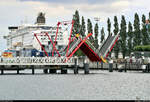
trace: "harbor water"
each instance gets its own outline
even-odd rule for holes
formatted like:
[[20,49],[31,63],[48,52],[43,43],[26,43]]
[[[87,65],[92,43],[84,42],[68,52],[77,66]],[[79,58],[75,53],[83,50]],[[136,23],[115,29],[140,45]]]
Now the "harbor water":
[[149,73],[145,73],[136,71],[121,72],[121,73],[116,71],[110,72],[107,70],[90,70],[90,74],[84,74],[84,70],[79,70],[79,74],[74,75],[73,70],[69,70],[67,74],[59,74],[59,72],[56,74],[44,74],[43,75],[42,70],[36,70],[35,69],[36,73],[35,75],[30,74],[30,70],[22,71],[21,75],[13,74],[16,72],[8,71],[7,70],[7,74],[1,75],[0,76],[0,100],[138,100],[136,99],[143,100],[150,100],[150,89],[149,91],[150,83],[150,77]]

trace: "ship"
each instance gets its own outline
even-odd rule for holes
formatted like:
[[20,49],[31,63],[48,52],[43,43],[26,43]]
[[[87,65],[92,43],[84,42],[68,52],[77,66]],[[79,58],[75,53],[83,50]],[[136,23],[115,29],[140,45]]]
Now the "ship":
[[[34,56],[37,57],[42,57],[46,56],[44,52],[42,47],[40,45],[41,44],[44,48],[50,57],[52,55],[52,51],[53,47],[50,41],[47,36],[41,34],[47,33],[53,42],[54,42],[56,34],[57,26],[50,26],[46,24],[46,22],[45,13],[41,12],[39,12],[35,23],[33,24],[23,24],[19,26],[8,26],[9,32],[10,33],[3,37],[7,40],[7,48],[2,54],[3,57],[30,57]],[[61,50],[65,48],[65,47],[68,43],[68,40],[65,38],[68,38],[66,33],[68,32],[64,31],[62,27],[59,27],[58,29],[58,33],[56,41],[57,46],[57,50],[61,52]],[[35,34],[39,34],[38,36],[39,42],[38,41],[35,36]],[[56,54],[56,52],[53,53]],[[40,42],[40,44],[39,43]]]

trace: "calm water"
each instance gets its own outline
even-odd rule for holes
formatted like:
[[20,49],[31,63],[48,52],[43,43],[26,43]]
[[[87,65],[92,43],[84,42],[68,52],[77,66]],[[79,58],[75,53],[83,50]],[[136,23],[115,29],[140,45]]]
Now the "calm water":
[[[41,70],[37,70],[34,72],[39,73],[34,75],[28,74],[15,75],[9,73],[9,75],[0,75],[0,100],[52,100],[50,99],[55,100],[55,99],[60,100],[125,100],[136,100],[136,98],[147,100],[150,100],[150,89],[149,91],[150,85],[150,74],[146,73],[138,72],[128,72],[126,73],[122,72],[122,73],[114,71],[115,72],[111,73],[107,71],[90,71],[91,74],[87,75],[86,76],[82,70],[78,75],[74,75],[72,70],[69,71],[69,74],[65,75],[59,74],[41,74]],[[23,71],[26,73],[32,71],[28,70],[30,71]]]

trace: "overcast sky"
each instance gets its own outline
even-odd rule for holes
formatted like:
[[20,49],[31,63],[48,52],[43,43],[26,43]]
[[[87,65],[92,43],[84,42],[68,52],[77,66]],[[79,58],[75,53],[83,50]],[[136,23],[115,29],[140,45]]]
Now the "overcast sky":
[[[137,12],[141,18],[142,14],[145,14],[148,19],[148,14],[150,11],[150,0],[73,0],[75,1],[69,0],[0,0],[0,49],[1,51],[6,48],[6,40],[5,40],[1,37],[8,34],[8,26],[17,26],[21,24],[21,22],[27,21],[27,23],[34,24],[38,13],[39,12],[41,11],[46,13],[47,24],[50,25],[55,26],[57,23],[57,21],[70,20],[72,19],[72,15],[74,14],[75,10],[79,11],[80,16],[84,16],[86,21],[89,17],[92,21],[94,26],[95,22],[93,17],[99,17],[100,19],[100,23],[99,21],[100,30],[104,25],[105,31],[107,31],[107,27],[106,27],[108,16],[111,20],[113,24],[113,17],[116,15],[118,18],[119,23],[120,21],[121,15],[125,15],[127,22],[129,21],[133,22],[134,18],[134,14]],[[113,32],[113,27],[112,30]]]

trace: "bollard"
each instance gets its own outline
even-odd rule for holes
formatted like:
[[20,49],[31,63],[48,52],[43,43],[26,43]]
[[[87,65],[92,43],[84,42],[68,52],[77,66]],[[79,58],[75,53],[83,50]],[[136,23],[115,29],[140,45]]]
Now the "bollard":
[[62,68],[61,70],[61,74],[67,74],[67,68]]
[[17,74],[19,74],[19,69],[17,69]]
[[49,73],[54,74],[56,74],[56,69],[49,69]]
[[46,75],[48,73],[48,69],[43,69],[43,71]]
[[149,72],[149,62],[146,67],[146,72]]
[[32,71],[32,74],[34,74],[34,70],[35,66],[34,65],[30,65],[32,66],[30,67]]
[[32,70],[32,74],[35,74],[35,71],[33,67]]
[[113,61],[114,60],[110,59],[109,64],[109,72],[113,72]]
[[78,66],[76,64],[74,67],[74,74],[78,74]]
[[148,72],[148,64],[147,64],[145,70],[144,68],[143,72]]
[[4,70],[2,68],[1,72],[2,76],[4,74]]
[[131,63],[127,63],[129,64],[129,71],[130,69]]
[[147,64],[146,72],[148,72],[149,66],[149,64]]
[[150,63],[148,63],[148,72],[150,72]]
[[109,63],[109,72],[113,72],[113,64],[111,63]]
[[97,60],[97,70],[98,68],[98,64],[99,64]]
[[145,72],[148,72],[148,69],[149,65],[147,63],[146,67]]
[[88,63],[84,63],[84,67],[85,71],[84,72],[85,74],[89,74],[89,64]]
[[118,69],[118,64],[116,62],[116,69]]
[[77,59],[75,57],[75,61],[74,70],[74,74],[78,74],[78,70]]
[[125,63],[125,66],[124,71],[127,72],[127,68],[125,67],[127,67],[127,63]]
[[84,59],[84,72],[85,74],[89,74],[89,60],[86,56]]
[[101,62],[101,69],[103,69],[103,62]]

